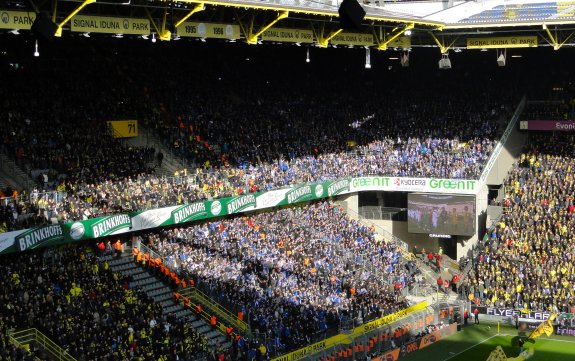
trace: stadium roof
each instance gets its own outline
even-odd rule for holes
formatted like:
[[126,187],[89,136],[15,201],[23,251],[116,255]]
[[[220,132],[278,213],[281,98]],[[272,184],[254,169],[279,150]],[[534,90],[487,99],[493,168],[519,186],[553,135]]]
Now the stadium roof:
[[[453,28],[530,25],[538,25],[554,23],[563,24],[575,22],[575,1],[557,2],[544,2],[536,0],[516,0],[450,1],[374,0],[364,0],[360,2],[366,13],[366,19],[371,20],[393,21],[397,20],[425,24],[436,24],[440,26]],[[181,0],[178,2],[214,4],[212,5],[246,7],[263,9],[284,10],[321,15],[337,16],[340,0],[209,0],[205,1],[195,0]]]
[[[9,30],[15,28],[6,13],[26,11],[30,14],[48,12],[63,34],[91,33],[89,26],[73,28],[74,17],[97,16],[101,19],[122,18],[125,24],[131,18],[145,21],[149,29],[144,32],[122,32],[129,36],[155,36],[163,41],[186,36],[198,39],[215,38],[227,40],[245,40],[252,45],[263,41],[290,42],[288,38],[295,35],[298,43],[300,34],[307,34],[307,43],[324,47],[338,42],[349,46],[374,46],[383,51],[389,47],[404,48],[423,46],[438,47],[443,52],[455,47],[470,48],[470,37],[488,38],[493,44],[485,47],[497,48],[497,37],[507,36],[511,47],[551,46],[556,49],[566,46],[575,46],[575,1],[553,2],[544,2],[533,0],[436,1],[432,0],[419,1],[359,0],[366,13],[362,28],[355,33],[366,37],[348,41],[337,35],[339,30],[338,11],[341,0],[90,0],[57,0],[53,2],[33,0],[6,0],[1,10],[0,29]],[[225,33],[210,37],[206,30],[211,22],[225,27]],[[287,37],[278,36],[274,37],[265,32],[278,28],[288,29]],[[403,40],[406,30],[414,29],[412,39]],[[192,27],[199,25],[201,31],[194,33]],[[114,32],[93,30],[94,34]],[[184,35],[184,25],[189,26]],[[17,28],[29,30],[29,26]],[[518,46],[522,41],[524,46]]]

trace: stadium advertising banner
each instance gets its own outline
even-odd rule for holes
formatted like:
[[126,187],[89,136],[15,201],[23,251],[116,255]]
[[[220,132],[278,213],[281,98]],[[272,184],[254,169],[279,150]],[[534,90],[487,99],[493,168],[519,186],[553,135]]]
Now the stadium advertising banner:
[[509,318],[509,317],[513,318],[516,315],[520,316],[518,317],[519,322],[524,322],[539,323],[546,320],[550,318],[552,312],[544,311],[539,312],[533,311],[526,311],[507,308],[500,308],[477,306],[472,306],[472,314],[475,309],[477,309],[481,315],[497,316]]
[[453,323],[443,328],[425,336],[419,339],[408,343],[399,348],[394,349],[376,358],[372,359],[374,361],[395,361],[413,352],[427,347],[443,338],[447,337],[457,332],[457,324]]
[[551,131],[575,131],[575,120],[566,120],[562,121],[550,120],[530,120],[526,121],[520,121],[520,129],[525,130]]
[[372,191],[393,191],[416,192],[462,194],[476,194],[479,190],[478,181],[474,180],[423,178],[395,177],[383,177],[373,176],[371,177],[363,177],[355,178],[351,179],[350,192]]
[[30,30],[32,25],[35,20],[36,16],[35,12],[16,11],[4,10],[0,10],[0,29],[25,30]]
[[[350,336],[353,339],[364,334],[364,333],[389,324],[404,316],[408,315],[416,311],[425,309],[428,305],[427,301],[423,302],[399,311],[395,313],[370,322],[362,326],[356,327],[351,335],[345,334],[340,334],[284,355],[274,359],[271,361],[296,361],[304,358],[308,356],[341,343],[348,342]],[[369,324],[369,327],[365,328],[363,327]]]
[[109,17],[76,15],[71,20],[71,31],[76,32],[85,32],[117,34],[148,35],[150,34],[150,23],[149,19],[135,18]]
[[[476,189],[476,181],[458,180],[403,178],[385,177],[362,177],[358,178],[348,178],[312,184],[302,184],[275,190],[232,197],[149,210],[141,211],[67,223],[62,225],[62,235],[50,233],[49,239],[44,239],[46,232],[54,232],[55,229],[39,231],[42,227],[13,232],[0,233],[0,254],[21,251],[33,248],[62,243],[74,242],[135,231],[145,230],[163,226],[170,226],[187,222],[225,216],[250,211],[316,200],[328,197],[362,191],[372,190],[389,191],[408,191],[416,189],[432,189],[436,192],[452,193],[457,191],[473,193]],[[23,232],[29,232],[28,245],[25,238],[20,237],[17,242],[16,237]],[[24,245],[20,246],[21,239]]]
[[177,27],[177,35],[183,37],[206,38],[227,39],[229,40],[240,39],[240,29],[239,25],[235,25],[219,23],[189,22],[184,22]]
[[283,28],[279,28],[273,27],[262,33],[261,38],[264,41],[293,42],[291,43],[308,43],[308,44],[313,42],[313,30],[306,30]]
[[348,45],[365,46],[369,46],[374,45],[374,39],[372,34],[354,33],[341,32],[341,33],[337,35],[331,39],[330,43],[337,45]]
[[364,333],[380,327],[394,322],[398,319],[402,317],[410,314],[416,311],[425,309],[428,305],[427,301],[425,301],[397,312],[383,317],[367,323],[362,325],[355,328],[352,334],[353,337],[357,337]]
[[99,238],[129,232],[132,228],[131,216],[127,214],[117,214],[115,215],[68,223],[63,225],[64,231],[64,237],[70,241],[75,241]]
[[58,224],[38,228],[28,229],[23,232],[19,234],[15,237],[15,242],[18,247],[18,250],[23,251],[33,249],[42,246],[42,247],[46,246],[50,243],[55,242],[62,240],[63,232],[62,226]]
[[555,328],[555,333],[558,335],[562,335],[575,336],[575,315],[572,313],[567,313],[563,312],[558,315],[557,320],[558,322]]
[[506,37],[499,37],[477,38],[467,38],[467,49],[499,48],[515,48],[538,47],[538,41],[537,36],[510,36]]

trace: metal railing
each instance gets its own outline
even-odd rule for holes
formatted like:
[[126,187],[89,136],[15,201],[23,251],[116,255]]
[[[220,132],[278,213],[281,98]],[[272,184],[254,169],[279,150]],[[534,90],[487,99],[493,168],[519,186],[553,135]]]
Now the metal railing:
[[365,222],[363,217],[358,213],[348,208],[346,211],[349,214],[351,214],[351,218],[354,218],[361,222],[365,226],[369,227],[373,226],[376,229],[377,233],[381,234],[386,240],[394,243],[397,245],[404,255],[408,253],[408,245],[407,243],[391,233],[380,226],[372,224]]
[[253,335],[248,324],[243,321],[238,319],[238,317],[229,311],[205,294],[196,288],[189,288],[179,293],[183,296],[187,297],[199,303],[211,312],[221,319],[225,321],[241,334],[243,336],[249,339],[253,339]]
[[[183,297],[187,297],[201,304],[201,306],[215,315],[221,320],[225,320],[227,324],[233,327],[241,333],[241,335],[249,339],[253,339],[253,334],[248,324],[240,319],[235,315],[217,302],[201,291],[197,288],[189,288],[182,291],[180,293]],[[171,270],[179,273],[180,265],[174,256],[174,260],[169,260],[162,255],[139,242],[137,246],[138,250],[142,253],[148,253],[151,258],[160,258],[163,264]],[[211,321],[208,318],[207,321]]]
[[47,352],[51,360],[58,361],[78,361],[68,353],[68,351],[63,349],[34,327],[30,329],[10,333],[9,336],[11,341],[20,346],[29,344],[33,344]]
[[363,206],[358,209],[361,216],[366,219],[383,220],[407,221],[407,208],[397,208],[374,206]]

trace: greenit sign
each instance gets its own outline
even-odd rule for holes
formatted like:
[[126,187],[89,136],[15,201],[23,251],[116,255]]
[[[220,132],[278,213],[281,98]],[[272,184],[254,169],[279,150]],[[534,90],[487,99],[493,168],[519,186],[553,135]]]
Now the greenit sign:
[[421,178],[401,177],[380,177],[375,176],[371,177],[364,177],[352,178],[350,186],[350,192],[373,191],[391,191],[414,192],[444,193],[447,194],[476,194],[478,191],[478,181],[474,180],[452,179]]

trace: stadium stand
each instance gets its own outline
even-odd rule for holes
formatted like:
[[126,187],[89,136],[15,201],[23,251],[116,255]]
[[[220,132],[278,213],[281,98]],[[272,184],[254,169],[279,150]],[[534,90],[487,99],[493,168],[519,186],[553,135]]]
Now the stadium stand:
[[[24,191],[3,186],[0,196],[0,232],[47,223],[90,218],[111,213],[154,208],[271,189],[297,183],[366,175],[477,178],[493,148],[517,94],[494,82],[443,78],[440,86],[433,75],[388,85],[353,73],[343,86],[329,74],[278,74],[275,64],[236,62],[230,67],[225,56],[214,60],[179,58],[164,49],[154,50],[138,64],[128,63],[126,53],[115,56],[118,49],[91,48],[78,61],[56,58],[29,67],[2,70],[10,87],[0,85],[0,109],[5,121],[1,148],[38,181],[38,188]],[[174,286],[154,268],[135,263],[131,254],[98,255],[83,247],[19,254],[0,266],[2,356],[17,359],[32,358],[28,351],[10,344],[7,336],[11,330],[37,326],[80,360],[133,358],[137,360],[263,358],[283,354],[349,327],[405,308],[404,290],[415,285],[418,274],[405,266],[395,245],[379,239],[374,230],[348,218],[340,208],[329,202],[318,203],[140,234],[142,241],[181,271],[180,276],[217,302],[244,316],[256,336],[255,340],[231,339],[196,315],[177,294],[186,292]],[[489,236],[467,289],[480,304],[517,308],[567,310],[571,307],[573,276],[573,136],[557,135],[552,141],[535,135],[530,149],[509,176],[505,217]],[[135,118],[164,139],[167,148],[188,161],[187,174],[167,177],[155,171],[162,159],[158,149],[134,147],[112,137],[105,120]],[[573,103],[558,100],[528,107],[527,118],[572,119]],[[389,347],[414,341],[417,337],[396,329]],[[184,71],[211,62],[218,64],[200,72]],[[171,67],[158,67],[156,63],[170,61]]]
[[[178,57],[169,51],[150,49],[158,60],[164,59],[172,67],[158,68],[152,60],[126,66],[110,59],[126,59],[133,55],[98,46],[97,41],[87,46],[79,61],[48,59],[34,66],[5,70],[7,83],[17,85],[0,89],[4,101],[0,106],[7,117],[7,131],[2,148],[39,181],[39,187],[21,192],[18,202],[8,193],[1,206],[4,228],[11,230],[37,224],[85,219],[113,212],[145,209],[264,190],[296,183],[370,174],[454,178],[477,178],[499,135],[499,120],[505,118],[516,98],[491,82],[480,82],[474,92],[466,92],[466,84],[446,77],[440,86],[432,75],[405,79],[391,88],[357,74],[351,74],[344,88],[328,74],[277,75],[275,65],[257,63],[259,78],[251,77],[253,64],[241,61],[232,69],[226,65],[228,58],[213,60],[220,64],[200,72],[180,72],[186,68],[195,68],[207,61]],[[159,149],[135,148],[113,138],[106,126],[106,120],[135,118],[165,139],[170,151],[179,154],[188,161],[187,177],[167,178],[152,173],[159,161]],[[80,84],[91,84],[89,92],[80,91]],[[333,93],[321,92],[328,87]]]
[[509,174],[506,184],[506,195],[502,205],[506,210],[499,224],[487,237],[486,246],[480,254],[476,267],[471,276],[472,282],[468,286],[469,292],[474,295],[476,302],[489,306],[536,310],[546,310],[558,312],[570,312],[574,295],[572,286],[574,281],[573,256],[575,249],[574,221],[575,209],[573,197],[575,162],[573,150],[574,139],[572,134],[560,133],[552,135],[548,133],[532,134],[529,148],[521,157],[517,165]]
[[193,278],[197,287],[234,312],[242,312],[249,321],[253,332],[259,335],[259,341],[265,344],[268,354],[278,355],[334,334],[348,322],[360,319],[364,322],[392,313],[407,306],[401,292],[404,287],[412,287],[418,272],[408,272],[395,245],[377,239],[374,230],[349,219],[341,209],[327,201],[300,207],[283,209],[273,212],[199,224],[195,226],[142,234],[143,242],[159,252],[168,262],[176,262],[185,273],[184,279]]
[[[161,305],[155,302],[138,289],[130,288],[131,278],[111,271],[107,261],[100,262],[96,254],[86,247],[75,246],[62,249],[49,249],[42,252],[36,251],[10,257],[10,262],[2,262],[0,286],[3,300],[0,311],[3,332],[31,327],[39,328],[78,360],[115,360],[122,359],[145,360],[170,360],[177,357],[181,360],[197,360],[206,358],[208,347],[205,337],[196,331],[186,319],[163,313]],[[7,346],[6,351],[12,354],[21,354]]]

